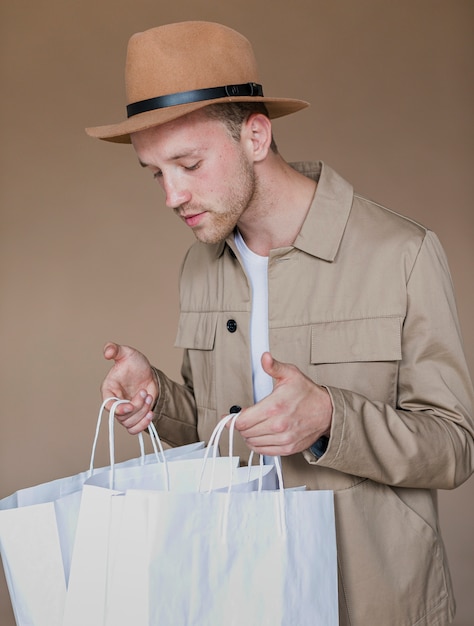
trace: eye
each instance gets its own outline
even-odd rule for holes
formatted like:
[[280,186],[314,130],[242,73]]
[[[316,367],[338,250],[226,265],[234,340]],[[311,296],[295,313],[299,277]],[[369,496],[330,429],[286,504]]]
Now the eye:
[[198,170],[201,164],[201,161],[198,161],[198,162],[192,165],[188,166],[184,166],[184,169],[187,171],[193,171]]

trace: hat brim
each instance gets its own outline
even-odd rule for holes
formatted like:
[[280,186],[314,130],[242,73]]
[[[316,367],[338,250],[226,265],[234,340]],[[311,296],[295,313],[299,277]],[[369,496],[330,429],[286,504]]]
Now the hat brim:
[[309,102],[293,99],[258,97],[230,97],[201,101],[152,110],[133,116],[122,122],[116,124],[86,128],[86,133],[91,137],[117,143],[131,143],[130,134],[172,121],[187,114],[213,104],[220,103],[249,102],[261,102],[266,105],[270,118],[273,119],[294,113],[309,106]]

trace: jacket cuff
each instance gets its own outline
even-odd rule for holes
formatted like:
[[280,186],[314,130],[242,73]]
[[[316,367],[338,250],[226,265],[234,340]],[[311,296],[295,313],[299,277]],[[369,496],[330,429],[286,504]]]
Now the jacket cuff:
[[[332,387],[322,385],[327,391],[330,397],[332,405],[332,416],[330,433],[328,437],[322,437],[306,450],[303,451],[303,455],[306,461],[310,464],[327,464],[322,462],[334,458],[339,445],[345,413],[343,400],[339,389]],[[316,453],[315,452],[319,453],[319,457]]]
[[157,380],[160,392],[158,397],[152,410],[154,415],[153,420],[161,440],[173,447],[184,445],[198,441],[198,437],[193,407],[191,407],[184,394],[175,397],[173,391],[177,386],[159,369],[151,367]]

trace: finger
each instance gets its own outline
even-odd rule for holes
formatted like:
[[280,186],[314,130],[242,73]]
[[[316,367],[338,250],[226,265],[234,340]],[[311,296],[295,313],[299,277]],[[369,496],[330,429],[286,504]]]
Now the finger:
[[120,423],[125,427],[130,434],[136,434],[146,429],[152,420],[153,418],[153,413],[149,409],[149,405],[145,405],[143,409],[128,416],[119,419]]
[[269,401],[266,397],[263,400],[252,406],[242,410],[242,411],[235,423],[235,428],[244,436],[248,436],[259,435],[263,433],[267,430],[264,424],[268,418],[267,411],[267,406]]
[[[105,409],[110,412],[114,404],[117,400],[117,398],[124,401],[123,394],[119,393],[109,392],[103,389],[102,393],[103,401],[104,401],[110,397],[110,401],[105,405]],[[118,404],[114,412],[115,415],[124,415],[131,412],[135,409],[131,403],[129,404]]]
[[143,431],[147,429],[152,420],[152,415],[150,412],[146,417],[141,419],[137,423],[132,426],[126,428],[127,432],[132,435],[136,435]]
[[103,350],[104,356],[107,360],[114,360],[117,362],[122,360],[130,356],[134,351],[134,350],[127,346],[125,346],[111,342],[110,342],[105,345]]
[[134,413],[133,415],[124,417],[119,419],[122,426],[131,434],[137,434],[141,432],[147,428],[153,418],[153,412],[149,411]]
[[117,344],[112,342],[108,342],[103,348],[103,352],[105,359],[110,360],[114,360],[116,359],[118,354],[119,354],[119,350],[120,346]]
[[248,448],[256,454],[263,456],[275,457],[278,456],[288,456],[295,453],[292,449],[282,446],[272,446],[274,445],[266,446],[256,446],[247,444]]
[[124,422],[127,418],[141,419],[149,412],[154,400],[152,396],[145,390],[141,390],[132,398],[131,398],[129,403],[125,404],[121,404],[116,407],[115,415],[122,424],[126,426]]
[[260,437],[252,437],[245,440],[246,445],[252,450],[260,455],[277,456],[286,456],[300,452],[308,448],[314,440],[311,438],[295,438],[290,436],[268,435]]
[[125,428],[130,434],[137,434],[146,428],[153,418],[153,413],[150,411],[148,405],[144,409],[136,410],[124,415],[119,415],[115,414],[115,417],[119,424]]
[[[122,420],[131,415],[137,412],[139,408],[134,406],[131,401],[126,404],[122,403],[117,405],[115,408],[114,414],[118,421],[122,422]],[[106,408],[110,411],[114,403],[113,399],[110,404]]]
[[261,363],[264,370],[267,374],[268,374],[271,369],[274,360],[270,352],[264,352],[262,355],[261,359]]
[[265,352],[262,356],[261,361],[262,367],[266,373],[276,380],[281,380],[287,377],[289,372],[289,368],[288,364],[280,362],[272,357],[271,353]]
[[289,444],[288,438],[280,434],[267,432],[257,435],[256,433],[249,436],[244,436],[245,443],[249,449],[253,450],[257,454],[273,456],[279,455],[284,447]]

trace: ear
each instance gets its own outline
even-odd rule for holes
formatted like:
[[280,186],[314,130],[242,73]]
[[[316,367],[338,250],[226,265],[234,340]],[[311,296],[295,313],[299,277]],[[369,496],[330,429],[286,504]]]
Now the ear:
[[241,135],[241,139],[245,148],[248,152],[251,159],[255,162],[263,161],[269,152],[272,139],[272,127],[271,122],[267,116],[259,113],[252,113],[243,125]]

